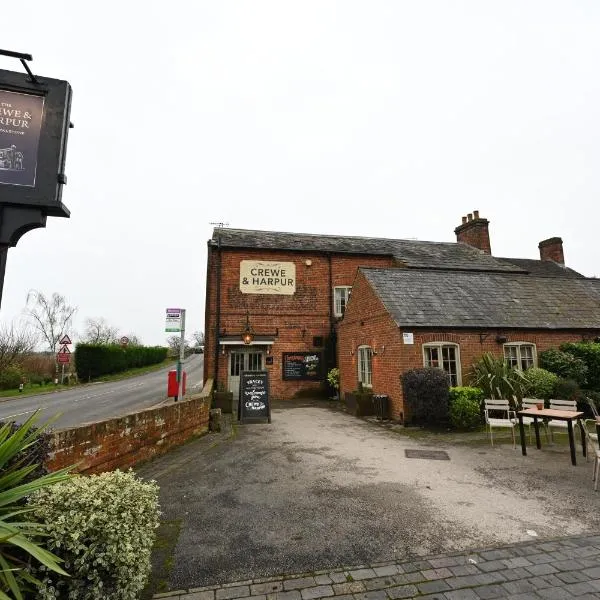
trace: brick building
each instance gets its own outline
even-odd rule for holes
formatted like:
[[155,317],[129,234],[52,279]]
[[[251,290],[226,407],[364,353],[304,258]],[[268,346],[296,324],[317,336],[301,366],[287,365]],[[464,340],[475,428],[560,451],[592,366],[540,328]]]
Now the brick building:
[[336,364],[340,367],[342,392],[355,390],[359,382],[390,396],[394,418],[402,419],[403,407],[399,376],[405,369],[430,364],[447,369],[454,384],[461,382],[472,362],[487,350],[525,366],[536,363],[537,352],[560,343],[600,335],[600,283],[565,267],[560,237],[540,242],[540,260],[493,258],[487,222],[474,211],[455,230],[458,243],[329,236],[216,228],[208,245],[205,332],[205,378],[213,377],[219,387],[237,392],[240,372],[245,369],[269,370],[272,397],[284,399],[322,389],[327,369]]

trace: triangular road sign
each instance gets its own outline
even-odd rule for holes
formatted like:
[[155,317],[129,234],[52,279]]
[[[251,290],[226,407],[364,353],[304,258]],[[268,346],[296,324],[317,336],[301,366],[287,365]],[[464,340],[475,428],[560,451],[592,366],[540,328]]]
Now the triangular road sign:
[[69,349],[65,344],[59,351],[58,354],[69,354],[71,353]]
[[68,335],[64,335],[59,342],[60,345],[69,345],[73,343]]

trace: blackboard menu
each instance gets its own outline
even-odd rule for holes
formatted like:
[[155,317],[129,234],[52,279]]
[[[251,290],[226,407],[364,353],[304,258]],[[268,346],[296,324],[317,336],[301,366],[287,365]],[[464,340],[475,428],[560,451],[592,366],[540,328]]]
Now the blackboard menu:
[[318,381],[323,378],[322,369],[322,354],[313,352],[296,352],[292,353],[283,353],[283,380],[307,380]]
[[253,419],[268,419],[269,424],[271,421],[269,394],[268,371],[241,371],[240,378],[239,419],[241,421]]

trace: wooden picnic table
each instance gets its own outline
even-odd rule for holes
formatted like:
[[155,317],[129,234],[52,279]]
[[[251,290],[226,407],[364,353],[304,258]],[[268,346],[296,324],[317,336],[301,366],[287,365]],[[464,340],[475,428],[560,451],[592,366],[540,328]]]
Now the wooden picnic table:
[[[585,457],[587,452],[586,435],[581,419],[583,412],[568,411],[553,409],[543,409],[531,408],[524,410],[518,411],[519,427],[521,440],[522,454],[527,455],[523,418],[525,416],[533,418],[536,438],[536,443],[537,449],[541,449],[541,443],[538,419],[548,418],[553,420],[566,421],[569,437],[569,441],[572,465],[576,465],[576,456],[573,423],[575,419],[579,425],[582,437],[582,444],[583,456]],[[599,424],[597,422],[597,430],[600,430]]]

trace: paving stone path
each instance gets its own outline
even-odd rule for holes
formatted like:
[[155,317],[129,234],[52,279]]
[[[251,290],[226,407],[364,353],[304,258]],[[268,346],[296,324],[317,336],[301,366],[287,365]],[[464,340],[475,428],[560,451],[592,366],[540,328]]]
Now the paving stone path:
[[579,598],[581,600],[600,599],[600,535],[589,535],[546,541],[535,541],[495,549],[434,556],[410,562],[395,561],[298,574],[249,580],[159,594],[153,597],[174,600],[317,600],[323,598],[338,600],[396,600],[400,599],[439,600],[485,600],[497,598],[510,598],[514,600],[526,600]]

